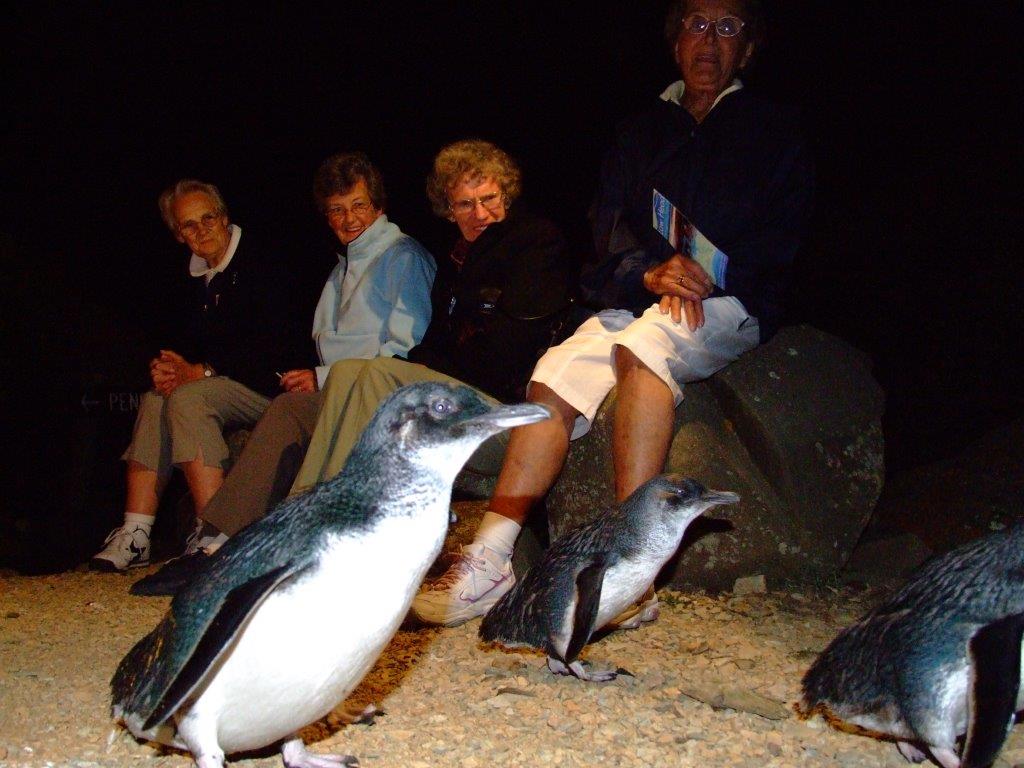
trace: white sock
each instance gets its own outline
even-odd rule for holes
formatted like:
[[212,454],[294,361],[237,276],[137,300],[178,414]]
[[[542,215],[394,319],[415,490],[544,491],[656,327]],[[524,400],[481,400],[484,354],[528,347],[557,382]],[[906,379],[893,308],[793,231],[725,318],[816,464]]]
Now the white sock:
[[133,525],[143,529],[149,537],[152,527],[155,521],[155,516],[147,515],[136,513],[125,513],[124,526]]
[[474,543],[481,543],[490,549],[506,557],[510,556],[513,550],[515,542],[521,530],[521,525],[504,516],[488,510],[484,514],[474,539]]

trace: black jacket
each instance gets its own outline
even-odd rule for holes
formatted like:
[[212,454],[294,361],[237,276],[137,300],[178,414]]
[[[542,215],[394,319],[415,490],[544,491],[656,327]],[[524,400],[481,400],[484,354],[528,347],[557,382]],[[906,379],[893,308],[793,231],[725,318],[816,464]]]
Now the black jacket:
[[553,341],[573,329],[563,328],[576,282],[572,260],[566,252],[565,238],[551,222],[516,211],[501,222],[490,226],[471,244],[461,270],[440,269],[432,291],[433,316],[421,343],[409,351],[408,359],[462,380],[506,402],[522,399],[535,362]]
[[282,392],[275,371],[283,372],[309,356],[310,339],[298,340],[290,304],[293,293],[290,279],[278,265],[261,255],[248,236],[243,236],[234,255],[224,272],[217,273],[207,286],[204,278],[190,278],[192,300],[178,351],[191,362],[209,363],[218,375],[225,375],[258,392],[271,397]]
[[652,109],[623,123],[605,160],[595,209],[594,234],[599,261],[584,277],[583,294],[593,306],[629,309],[638,314],[658,299],[643,287],[643,272],[672,256],[673,249],[652,226],[652,192],[656,189],[664,195],[729,258],[725,292],[716,289],[715,295],[735,295],[759,321],[763,341],[773,333],[781,318],[790,269],[809,215],[813,181],[810,157],[793,114],[754,95],[745,88],[724,97],[699,125],[684,107],[660,99]]

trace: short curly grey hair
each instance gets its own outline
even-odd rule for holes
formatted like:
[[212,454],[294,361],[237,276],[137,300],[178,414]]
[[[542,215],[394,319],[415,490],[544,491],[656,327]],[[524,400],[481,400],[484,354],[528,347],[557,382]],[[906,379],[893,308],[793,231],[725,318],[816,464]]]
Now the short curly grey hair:
[[473,178],[492,178],[501,189],[507,208],[517,199],[521,192],[521,171],[513,159],[504,151],[492,143],[477,139],[466,139],[449,144],[442,148],[435,158],[432,171],[427,180],[426,190],[433,212],[440,217],[448,218],[450,214],[448,193],[466,174]]
[[214,201],[217,213],[224,215],[228,214],[227,206],[218,188],[214,185],[194,179],[182,179],[163,191],[158,198],[158,205],[163,220],[172,233],[177,234],[177,223],[174,217],[173,207],[177,199],[186,194],[198,192],[206,194]]

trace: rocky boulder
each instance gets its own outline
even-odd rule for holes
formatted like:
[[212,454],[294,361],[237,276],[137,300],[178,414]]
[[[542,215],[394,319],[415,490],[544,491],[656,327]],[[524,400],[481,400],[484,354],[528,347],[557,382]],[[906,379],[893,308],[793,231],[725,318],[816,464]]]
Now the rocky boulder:
[[[693,524],[676,559],[667,566],[661,578],[675,586],[701,586],[716,590],[730,588],[736,578],[762,574],[771,580],[806,577],[837,570],[846,562],[869,518],[883,485],[882,392],[872,377],[867,356],[833,336],[807,326],[785,327],[769,342],[706,381],[687,386],[683,403],[675,411],[675,433],[665,470],[696,478],[708,487],[739,492],[741,503],[713,510],[714,519],[700,519]],[[565,469],[547,499],[551,537],[600,513],[614,498],[610,443],[615,402],[614,390],[599,410],[590,434],[572,444]]]

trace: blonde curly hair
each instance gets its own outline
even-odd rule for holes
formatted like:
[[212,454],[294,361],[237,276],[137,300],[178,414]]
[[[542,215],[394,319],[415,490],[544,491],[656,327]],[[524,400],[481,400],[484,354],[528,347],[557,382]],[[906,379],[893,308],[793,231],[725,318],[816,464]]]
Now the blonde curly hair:
[[492,143],[477,139],[467,139],[448,144],[440,150],[434,160],[432,171],[427,179],[426,190],[433,212],[441,218],[449,218],[451,214],[448,192],[467,176],[473,179],[492,178],[501,189],[506,207],[511,206],[521,193],[521,171],[513,159],[504,151]]

